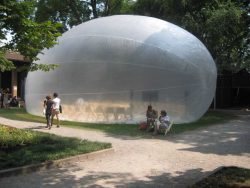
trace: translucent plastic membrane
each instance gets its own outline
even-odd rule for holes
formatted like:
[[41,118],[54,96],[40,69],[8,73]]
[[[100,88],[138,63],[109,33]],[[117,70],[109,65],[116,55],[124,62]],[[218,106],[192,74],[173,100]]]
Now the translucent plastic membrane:
[[59,40],[59,44],[51,49],[42,51],[44,54],[39,56],[40,60],[35,63],[55,63],[61,66],[54,71],[46,72],[33,72],[28,74],[26,86],[26,101],[28,113],[41,115],[42,109],[42,102],[46,95],[58,92],[63,104],[63,119],[87,122],[126,123],[134,123],[145,119],[145,112],[150,103],[156,111],[166,110],[172,119],[178,123],[195,121],[205,113],[212,101],[215,91],[217,73],[215,64],[211,56],[205,47],[196,37],[179,27],[161,20],[149,17],[124,15],[99,18],[82,24],[65,33]]

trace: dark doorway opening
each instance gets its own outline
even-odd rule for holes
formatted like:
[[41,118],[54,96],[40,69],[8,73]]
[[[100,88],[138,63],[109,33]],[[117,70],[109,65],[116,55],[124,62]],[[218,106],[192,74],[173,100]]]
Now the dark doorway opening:
[[0,86],[1,84],[1,88],[5,89],[9,88],[11,93],[11,78],[12,74],[11,76],[11,71],[4,71],[6,72],[1,72],[0,75],[1,73],[1,78],[0,82],[1,80]]

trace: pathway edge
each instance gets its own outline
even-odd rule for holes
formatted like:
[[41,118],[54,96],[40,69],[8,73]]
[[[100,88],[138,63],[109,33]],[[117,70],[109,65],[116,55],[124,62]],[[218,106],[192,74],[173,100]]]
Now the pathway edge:
[[51,161],[48,161],[41,163],[23,166],[21,167],[12,168],[3,170],[0,170],[0,178],[12,176],[29,173],[45,169],[48,169],[54,167],[58,167],[69,164],[86,160],[96,159],[95,158],[107,155],[115,152],[114,148],[108,148],[110,149],[106,149],[94,152],[78,155],[62,159],[55,160]]

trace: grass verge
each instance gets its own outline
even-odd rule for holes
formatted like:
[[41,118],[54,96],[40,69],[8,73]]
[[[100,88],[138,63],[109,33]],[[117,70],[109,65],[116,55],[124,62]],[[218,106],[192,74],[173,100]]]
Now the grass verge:
[[196,185],[191,186],[191,188],[249,188],[250,186],[250,169],[241,168],[237,167],[223,167],[223,168],[211,175],[195,184]]
[[28,130],[18,129],[0,125],[0,170],[27,165],[30,164],[35,164],[47,161],[55,160],[65,158],[71,156],[88,153],[104,149],[111,148],[111,144],[109,143],[91,142],[86,140],[82,140],[75,138],[70,138],[57,136],[57,135],[38,132]]
[[[92,123],[88,123],[68,121],[61,121],[61,125],[64,125],[70,127],[100,131],[110,134],[115,135],[131,136],[140,137],[151,137],[151,134],[144,131],[138,131],[138,125],[134,124],[112,124]],[[219,112],[215,112],[211,111],[206,113],[201,119],[195,122],[184,124],[174,124],[169,134],[178,134],[183,132],[213,125],[218,123],[222,123],[230,120],[237,117],[229,114]],[[29,114],[24,109],[20,109],[0,109],[0,116],[10,119],[23,121],[27,121],[43,123],[45,124],[45,117],[36,116]]]

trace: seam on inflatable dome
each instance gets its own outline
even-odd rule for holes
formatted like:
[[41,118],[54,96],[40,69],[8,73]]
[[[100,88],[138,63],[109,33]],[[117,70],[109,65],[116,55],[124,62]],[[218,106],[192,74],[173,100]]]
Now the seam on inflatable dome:
[[[78,94],[85,95],[91,95],[108,94],[113,94],[124,93],[128,93],[131,91],[129,90],[121,90],[123,91],[118,91],[102,92],[89,92],[83,93],[85,92],[80,93],[82,92],[76,93],[62,93],[59,95],[80,95]],[[155,91],[166,90],[170,89],[179,88],[184,86],[188,86],[190,87],[195,86],[199,86],[204,84],[182,84],[184,85],[173,86],[164,88],[152,89],[145,89],[147,90],[143,89],[133,90],[133,92],[137,92],[150,91]],[[29,93],[31,94],[27,94],[27,96],[32,95],[44,96],[48,94],[44,93],[31,93],[33,94]],[[209,90],[212,87],[207,87],[203,89]]]
[[[108,38],[122,39],[124,40],[133,41],[137,43],[142,44],[146,46],[149,46],[160,50],[164,52],[169,52],[167,53],[173,54],[168,51],[170,50],[164,49],[153,44],[143,42],[136,40],[123,37],[115,36],[107,36],[109,37],[102,35],[79,35],[77,36],[84,37],[93,37]],[[199,66],[191,62],[187,62],[192,65],[196,68],[199,69]],[[71,39],[76,37],[66,37],[68,38],[64,37],[66,38],[62,38],[66,40]],[[183,57],[175,55],[177,56],[175,57],[178,57],[184,61],[186,60]]]

